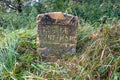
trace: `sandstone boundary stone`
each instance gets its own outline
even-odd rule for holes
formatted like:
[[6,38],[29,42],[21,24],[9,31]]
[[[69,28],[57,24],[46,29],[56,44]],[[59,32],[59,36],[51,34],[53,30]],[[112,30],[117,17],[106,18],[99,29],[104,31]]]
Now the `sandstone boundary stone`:
[[61,54],[63,53],[68,54],[75,53],[76,51],[77,35],[78,22],[78,18],[79,17],[68,14],[60,12],[50,12],[52,13],[39,14],[37,17],[37,46],[38,44],[37,52],[44,55],[55,54]]

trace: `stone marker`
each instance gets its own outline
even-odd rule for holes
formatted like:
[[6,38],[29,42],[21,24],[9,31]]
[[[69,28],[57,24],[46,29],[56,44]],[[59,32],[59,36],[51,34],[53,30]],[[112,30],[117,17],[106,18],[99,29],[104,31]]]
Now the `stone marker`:
[[50,54],[61,54],[63,53],[68,54],[75,53],[76,51],[77,35],[78,19],[78,17],[76,16],[72,16],[74,15],[67,14],[60,12],[50,12],[52,13],[39,14],[37,17],[37,46],[38,44],[37,52],[41,54],[47,55]]

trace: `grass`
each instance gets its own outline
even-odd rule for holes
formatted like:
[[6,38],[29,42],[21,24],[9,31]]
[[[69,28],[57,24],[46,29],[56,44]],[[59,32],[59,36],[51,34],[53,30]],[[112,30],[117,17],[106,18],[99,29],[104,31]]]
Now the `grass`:
[[36,53],[36,47],[37,49],[36,42],[36,29],[27,29],[23,28],[11,31],[12,32],[6,33],[6,30],[2,29],[2,34],[1,32],[2,36],[0,36],[1,43],[0,44],[0,79],[3,80],[119,80],[120,78],[120,26],[119,21],[115,24],[111,23],[105,24],[98,28],[94,28],[93,25],[91,25],[87,23],[85,25],[81,25],[78,30],[78,35],[77,52],[76,54],[68,55],[63,55],[58,59],[57,60],[55,56],[48,57],[44,57],[37,54]]

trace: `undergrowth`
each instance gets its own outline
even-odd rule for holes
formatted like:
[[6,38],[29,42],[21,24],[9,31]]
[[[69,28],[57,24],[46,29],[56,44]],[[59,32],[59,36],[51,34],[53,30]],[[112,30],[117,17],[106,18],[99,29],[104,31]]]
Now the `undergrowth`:
[[79,26],[78,31],[77,53],[72,55],[63,55],[58,59],[54,56],[48,57],[44,57],[36,53],[36,47],[37,49],[36,42],[36,29],[27,29],[23,28],[11,31],[12,32],[7,33],[5,29],[0,29],[2,32],[0,38],[0,79],[3,80],[46,80],[44,79],[53,80],[119,80],[120,78],[120,25],[118,20],[117,24],[105,24],[101,26],[98,28],[94,28],[93,25],[87,24]]

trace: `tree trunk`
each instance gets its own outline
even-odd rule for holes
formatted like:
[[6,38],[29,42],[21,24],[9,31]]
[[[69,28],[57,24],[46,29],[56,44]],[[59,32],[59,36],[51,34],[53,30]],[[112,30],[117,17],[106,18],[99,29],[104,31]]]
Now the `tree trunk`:
[[22,11],[22,5],[21,0],[16,0],[18,1],[18,5],[17,9],[20,14]]

